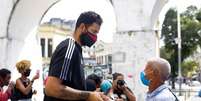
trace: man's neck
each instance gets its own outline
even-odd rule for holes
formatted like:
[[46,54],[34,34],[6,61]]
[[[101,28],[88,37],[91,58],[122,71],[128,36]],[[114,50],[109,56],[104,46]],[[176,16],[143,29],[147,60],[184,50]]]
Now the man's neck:
[[156,81],[158,82],[151,82],[149,86],[149,91],[147,92],[151,93],[152,92],[163,84],[165,83],[160,82]]
[[81,46],[81,44],[79,36],[78,37],[76,32],[74,32],[73,35],[74,40]]

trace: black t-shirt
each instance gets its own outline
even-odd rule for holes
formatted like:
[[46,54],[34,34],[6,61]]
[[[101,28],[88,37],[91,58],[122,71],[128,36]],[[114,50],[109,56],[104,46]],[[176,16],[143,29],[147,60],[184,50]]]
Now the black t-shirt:
[[[73,88],[76,89],[82,90],[86,90],[86,86],[85,81],[83,64],[82,51],[82,49],[80,45],[71,38],[67,38],[67,39],[61,42],[57,47],[51,59],[49,70],[49,76],[53,76],[58,78],[62,80],[62,84]],[[59,99],[45,95],[44,100],[45,101],[68,101],[70,100],[65,100]],[[80,99],[79,101],[81,101]]]

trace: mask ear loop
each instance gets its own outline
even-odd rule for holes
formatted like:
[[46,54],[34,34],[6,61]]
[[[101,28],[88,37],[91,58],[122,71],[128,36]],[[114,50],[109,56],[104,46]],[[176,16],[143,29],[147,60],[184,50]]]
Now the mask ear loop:
[[159,75],[159,70],[157,69],[157,65],[156,64],[152,64],[152,65],[154,76],[157,76],[157,72]]
[[[149,66],[151,65],[147,63],[143,71],[145,78],[148,79],[147,76],[147,74],[145,72],[146,66],[150,65]],[[151,80],[150,79],[150,81],[151,81]]]

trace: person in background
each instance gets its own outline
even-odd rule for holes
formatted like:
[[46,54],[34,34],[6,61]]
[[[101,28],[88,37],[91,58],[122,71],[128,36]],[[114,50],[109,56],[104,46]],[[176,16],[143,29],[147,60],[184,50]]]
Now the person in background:
[[164,82],[167,80],[171,72],[171,67],[168,61],[164,59],[160,58],[153,58],[149,60],[148,59],[147,65],[146,63],[145,69],[142,73],[141,71],[140,78],[141,80],[144,85],[148,86],[148,90],[147,94],[146,99],[145,101],[178,101],[177,97],[175,95],[167,86]]
[[86,91],[96,91],[96,83],[94,81],[90,79],[86,79]]
[[109,80],[106,80],[102,81],[102,82],[100,86],[100,91],[104,93],[106,95],[108,95],[109,91],[112,87],[112,82],[109,81]]
[[124,80],[124,75],[120,73],[114,73],[113,76],[112,88],[110,89],[107,95],[113,100],[122,101],[136,101],[135,95],[133,93],[127,86],[125,81]]
[[90,74],[89,76],[88,74],[86,81],[87,91],[99,91],[101,82],[102,82],[102,78],[95,74]]
[[16,83],[14,91],[14,97],[16,97],[12,99],[16,100],[21,101],[31,101],[32,95],[37,92],[32,90],[32,86],[35,80],[39,78],[39,73],[36,73],[36,74],[31,80],[28,78],[30,74],[31,70],[30,68],[31,66],[31,62],[28,60],[23,60],[19,62],[16,65],[16,67],[18,71],[21,75],[21,77],[16,80]]
[[[14,86],[14,83],[12,82],[10,82],[11,76],[11,72],[7,69],[4,68],[0,69],[0,101],[8,101],[9,97],[10,98],[12,90]],[[3,89],[4,86],[8,86],[7,90],[5,92]]]

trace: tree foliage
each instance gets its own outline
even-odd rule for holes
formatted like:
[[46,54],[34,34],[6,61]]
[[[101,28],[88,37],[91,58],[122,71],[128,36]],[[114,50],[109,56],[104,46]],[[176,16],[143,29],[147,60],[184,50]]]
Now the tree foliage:
[[[181,17],[180,15],[181,21],[181,37],[182,41],[181,46],[182,44],[181,55],[181,60],[182,62],[196,51],[198,46],[201,46],[201,9],[199,10],[194,6],[189,6],[185,12],[181,13]],[[172,8],[166,13],[165,18],[165,19],[162,26],[162,33],[161,37],[164,41],[165,46],[164,46],[162,50],[163,56],[161,53],[161,56],[169,61],[172,67],[172,73],[171,73],[173,78],[177,76],[178,74],[178,45],[176,39],[177,41],[177,13],[176,9]],[[163,54],[165,53],[166,55]]]
[[185,60],[182,64],[182,76],[187,77],[192,77],[192,76],[196,71],[198,68],[198,64],[199,66],[198,62],[190,60],[186,61]]

